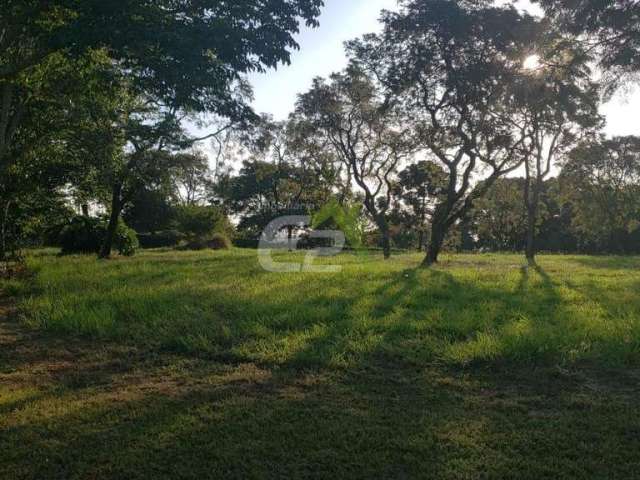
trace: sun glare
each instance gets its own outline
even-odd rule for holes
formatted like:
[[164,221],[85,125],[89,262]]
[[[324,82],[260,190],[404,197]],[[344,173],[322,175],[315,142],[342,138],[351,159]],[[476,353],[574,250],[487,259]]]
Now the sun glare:
[[526,70],[531,70],[529,71],[538,70],[541,66],[541,59],[539,55],[535,54],[529,56],[524,60],[523,64],[523,68]]

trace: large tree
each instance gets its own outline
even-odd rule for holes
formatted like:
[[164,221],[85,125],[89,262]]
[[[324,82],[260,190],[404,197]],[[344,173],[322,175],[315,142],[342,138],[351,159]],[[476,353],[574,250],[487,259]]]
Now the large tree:
[[[5,143],[4,159],[12,159],[3,163],[0,169],[0,208],[9,215],[3,215],[3,223],[14,221],[11,214],[19,204],[32,203],[34,199],[26,198],[42,190],[49,190],[53,196],[70,184],[75,186],[74,193],[90,191],[95,196],[93,172],[110,161],[112,154],[123,146],[123,140],[118,129],[114,127],[118,114],[117,90],[113,86],[110,75],[111,67],[110,61],[102,51],[91,51],[82,57],[72,60],[58,54],[50,56],[33,70],[29,83],[31,94],[28,107],[20,110],[20,126],[16,125],[10,136],[12,141]],[[13,241],[19,241],[19,230],[13,227]],[[10,239],[5,238],[4,246]]]
[[296,122],[300,125],[306,125],[307,137],[315,139],[315,144],[331,148],[338,160],[343,164],[346,175],[344,181],[348,187],[354,182],[364,196],[363,203],[371,219],[381,233],[384,258],[390,258],[391,242],[388,217],[392,204],[394,178],[401,163],[413,150],[413,142],[396,109],[384,100],[375,81],[354,63],[343,72],[331,75],[328,81],[316,78],[311,89],[299,97],[296,109]]
[[529,264],[534,266],[536,251],[536,228],[545,180],[554,172],[556,164],[583,138],[592,134],[600,128],[602,120],[599,114],[600,87],[591,80],[590,57],[584,50],[547,30],[532,47],[533,54],[524,62],[521,75],[514,79],[513,107],[509,118],[518,134],[527,137],[522,149],[525,160],[524,202],[527,215],[525,255]]
[[5,0],[0,11],[0,89],[2,100],[0,107],[0,166],[8,160],[4,157],[13,135],[32,99],[30,78],[37,67],[57,53],[67,56],[83,55],[90,49],[105,49],[117,67],[126,72],[135,91],[164,101],[172,106],[230,115],[238,109],[230,88],[243,73],[265,69],[290,60],[290,50],[298,47],[292,35],[298,32],[300,20],[314,26],[323,0],[281,0],[277,1],[237,0],[232,2],[172,0],[136,1],[92,0],[56,0],[44,2],[33,0]]
[[548,17],[566,32],[581,40],[587,49],[598,54],[600,64],[605,74],[613,74],[613,86],[619,78],[640,72],[640,3],[635,0],[535,0],[543,6]]
[[533,18],[521,15],[514,8],[485,6],[483,2],[457,2],[449,0],[404,1],[399,12],[384,12],[382,19],[384,26],[382,34],[368,36],[349,45],[352,55],[369,70],[374,72],[386,88],[390,103],[399,105],[405,109],[422,146],[435,161],[442,165],[447,174],[447,186],[432,215],[430,239],[424,266],[436,263],[448,231],[465,217],[474,200],[482,196],[495,180],[519,167],[523,159],[520,151],[525,136],[515,131],[508,125],[510,90],[538,26]]
[[[134,143],[144,126],[146,144],[158,149],[175,146],[175,134],[167,135],[170,127],[180,134],[179,124],[185,117],[208,113],[237,121],[253,114],[236,90],[245,73],[264,70],[289,61],[291,49],[298,47],[292,35],[298,32],[300,20],[314,26],[323,0],[281,0],[277,1],[245,0],[222,2],[217,0],[193,1],[160,0],[156,1],[55,0],[50,2],[7,0],[0,15],[0,170],[16,159],[14,138],[20,128],[26,128],[22,121],[27,110],[34,107],[34,79],[41,65],[55,55],[73,58],[92,50],[102,50],[110,57],[113,70],[127,96],[135,100],[123,106],[120,117],[127,144],[135,149],[135,154],[126,154],[127,159],[114,169],[109,233],[113,231],[124,203],[120,192],[129,172],[137,169],[131,162],[148,155]],[[112,235],[108,235],[101,256],[109,256]]]
[[484,197],[477,201],[471,213],[472,222],[477,239],[478,247],[497,251],[510,251],[515,252],[520,250],[524,247],[527,218],[522,200],[522,196],[524,180],[520,178],[502,178],[495,182]]
[[[583,250],[605,252],[628,253],[640,251],[637,241],[640,230],[640,137],[628,136],[608,139],[602,138],[584,142],[572,151],[560,177],[565,197],[573,206],[572,226]],[[631,243],[635,233],[636,245]]]
[[410,164],[398,173],[397,180],[394,185],[395,209],[395,218],[400,219],[404,228],[415,233],[417,249],[421,251],[426,245],[426,236],[428,232],[428,224],[434,212],[434,208],[446,187],[447,174],[438,163],[427,161],[420,161]]

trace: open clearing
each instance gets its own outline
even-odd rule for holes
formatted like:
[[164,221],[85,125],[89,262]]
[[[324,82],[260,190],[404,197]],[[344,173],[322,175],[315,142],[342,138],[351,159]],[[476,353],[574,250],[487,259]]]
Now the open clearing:
[[[4,283],[0,337],[0,477],[13,479],[168,478],[639,478],[640,462],[640,258],[541,256],[538,269],[524,269],[519,255],[452,255],[432,271],[419,270],[420,255],[400,255],[385,263],[378,256],[346,255],[324,261],[343,265],[340,274],[272,274],[259,269],[255,252],[235,250],[223,253],[146,252],[134,258],[100,262],[89,256],[60,258],[50,251],[35,252],[28,261],[32,276]],[[284,255],[286,262],[302,256]]]

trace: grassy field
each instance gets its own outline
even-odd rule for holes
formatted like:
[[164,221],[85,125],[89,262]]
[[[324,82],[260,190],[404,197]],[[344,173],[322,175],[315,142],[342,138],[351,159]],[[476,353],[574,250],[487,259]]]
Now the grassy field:
[[[276,274],[262,271],[252,250],[227,252],[146,252],[134,258],[100,262],[91,257],[56,257],[53,252],[38,252],[29,258],[30,276],[4,283],[4,319],[0,327],[0,478],[66,479],[121,478],[451,478],[640,478],[640,277],[640,258],[541,256],[538,269],[525,269],[519,255],[453,255],[433,270],[419,270],[420,255],[400,255],[387,262],[376,256],[344,255],[329,261],[343,266],[340,274]],[[281,260],[302,258],[294,253]]]

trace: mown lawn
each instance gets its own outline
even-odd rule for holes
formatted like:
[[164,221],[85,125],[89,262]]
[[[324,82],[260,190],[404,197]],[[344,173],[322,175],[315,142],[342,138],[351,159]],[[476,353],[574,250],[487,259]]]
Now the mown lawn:
[[[274,274],[261,270],[254,251],[200,253],[146,252],[134,258],[100,262],[91,257],[57,257],[51,252],[38,252],[29,258],[31,276],[2,284],[9,318],[0,324],[0,478],[90,479],[95,478],[451,478],[640,478],[640,258],[542,256],[537,269],[525,269],[519,255],[448,255],[440,267],[427,271],[418,269],[420,255],[400,255],[387,262],[376,256],[346,255],[324,261],[344,267],[340,274]],[[284,262],[302,258],[296,254],[282,256]]]

